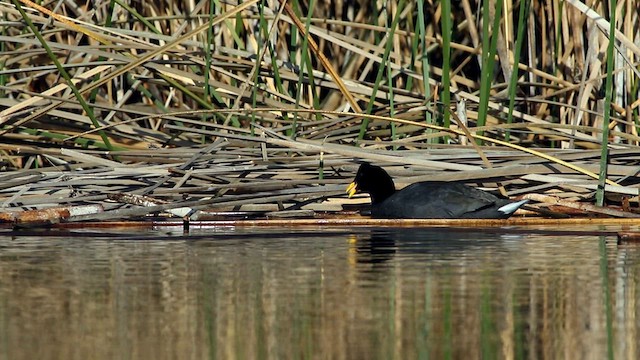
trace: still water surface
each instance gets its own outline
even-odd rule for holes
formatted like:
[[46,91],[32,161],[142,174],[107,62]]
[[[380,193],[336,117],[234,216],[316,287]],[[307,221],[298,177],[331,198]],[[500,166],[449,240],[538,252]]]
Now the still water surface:
[[137,234],[87,232],[82,236],[52,232],[22,236],[0,236],[0,359],[290,359],[313,358],[348,359],[504,359],[571,358],[575,359],[640,358],[639,308],[640,246],[616,244],[615,237],[546,235],[522,233],[479,233],[433,229],[229,229],[197,230],[187,237],[160,231]]

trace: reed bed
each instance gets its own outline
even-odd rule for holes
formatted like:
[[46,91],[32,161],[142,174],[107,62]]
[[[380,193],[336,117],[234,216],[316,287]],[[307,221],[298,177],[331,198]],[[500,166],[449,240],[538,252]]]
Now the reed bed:
[[[5,212],[98,204],[104,211],[72,217],[76,220],[105,220],[137,218],[155,214],[197,218],[240,216],[309,216],[342,210],[366,202],[365,198],[345,200],[344,189],[362,160],[386,166],[401,185],[423,180],[464,181],[514,197],[530,196],[534,209],[548,215],[557,213],[559,204],[579,207],[578,212],[611,216],[636,216],[638,197],[638,113],[639,3],[613,1],[613,12],[604,3],[519,1],[461,1],[456,8],[448,1],[323,2],[309,1],[219,1],[181,2],[95,1],[91,3],[36,3],[26,0],[1,0],[0,9],[0,208]],[[595,203],[610,208],[581,207]]]

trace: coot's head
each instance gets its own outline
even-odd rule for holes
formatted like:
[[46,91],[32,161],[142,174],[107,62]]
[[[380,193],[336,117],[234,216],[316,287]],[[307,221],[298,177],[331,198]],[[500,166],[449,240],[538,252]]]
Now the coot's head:
[[350,198],[357,192],[361,192],[370,193],[372,204],[380,203],[390,196],[395,192],[395,187],[392,179],[385,170],[378,166],[372,165],[364,162],[359,168],[354,180],[347,188],[346,192],[348,193]]

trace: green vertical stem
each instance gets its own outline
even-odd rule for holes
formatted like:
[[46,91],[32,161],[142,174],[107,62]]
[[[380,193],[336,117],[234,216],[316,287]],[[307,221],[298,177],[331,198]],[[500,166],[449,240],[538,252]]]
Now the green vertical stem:
[[[633,119],[633,123],[636,129],[636,131],[640,132],[640,112],[637,107],[635,110],[634,108],[632,115]],[[640,145],[637,141],[636,144],[636,145]]]
[[[631,89],[630,94],[633,94],[629,101],[630,103],[634,103],[638,98],[639,91],[640,85],[640,81],[638,78],[634,78],[631,82]],[[640,128],[639,115],[640,113],[638,107],[637,107],[632,110],[631,116],[632,120],[632,125],[629,125],[635,127],[636,132],[640,132]],[[640,145],[636,140],[635,144]]]
[[[410,57],[410,61],[408,65],[409,70],[413,72],[413,73],[417,73],[417,69],[416,65],[417,61],[417,57],[419,53],[420,38],[419,34],[413,37],[410,41],[411,45],[410,52],[411,50]],[[414,85],[414,78],[410,76],[402,78],[406,80],[404,84],[404,89],[407,91],[411,91]],[[414,27],[413,31],[417,31]]]
[[[213,42],[213,25],[208,27],[205,39],[206,44],[204,44],[205,66],[203,73],[204,77],[204,97],[207,101],[211,101],[211,87],[209,82],[210,78],[211,60],[212,59],[211,52],[211,45]],[[215,15],[215,9],[216,5],[214,0],[210,0],[209,5],[209,23],[212,23],[213,19]]]
[[[483,39],[482,62],[480,92],[480,99],[478,113],[477,126],[481,127],[486,124],[486,116],[488,109],[488,105],[490,94],[491,85],[493,78],[493,70],[495,59],[499,27],[502,17],[502,6],[503,2],[499,0],[495,0],[496,6],[491,36],[489,35],[490,9],[491,0],[485,0],[483,6]],[[477,135],[483,135],[483,131],[478,131]],[[478,143],[482,142],[480,139]]]
[[[393,81],[393,76],[392,71],[390,66],[387,66],[387,80],[389,91],[388,89],[389,109],[389,116],[394,118],[395,114],[394,98]],[[391,139],[396,141],[396,124],[392,121],[390,125],[391,129]],[[397,145],[394,145],[394,149],[397,149]]]
[[[420,43],[422,68],[422,76],[425,100],[431,97],[429,81],[430,77],[426,38],[426,29],[424,9],[424,0],[417,0],[418,8],[418,31]],[[425,122],[432,125],[432,120],[431,113],[427,110],[425,113]],[[433,142],[435,139],[429,139],[429,142]]]
[[599,179],[598,187],[596,193],[596,206],[604,206],[605,190],[605,184],[607,177],[608,153],[608,147],[609,129],[613,82],[614,49],[615,41],[615,18],[616,0],[612,0],[610,4],[610,18],[609,41],[607,51],[607,72],[605,90],[605,94],[604,117],[602,127],[601,153]]
[[[441,95],[442,105],[444,107],[443,116],[443,126],[448,128],[450,125],[450,111],[446,111],[450,108],[450,66],[451,44],[451,4],[450,0],[443,0],[441,3],[442,9],[441,26],[443,55],[442,78],[442,91]],[[449,137],[445,136],[445,144]]]
[[[385,68],[386,68],[393,43],[393,39],[395,31],[402,16],[402,11],[406,0],[400,0],[397,6],[396,14],[392,22],[388,35],[383,56],[380,64],[378,70],[375,82],[373,87],[371,96],[365,112],[367,114],[371,114],[378,89],[383,77]],[[363,139],[367,129],[369,121],[368,119],[364,119],[362,123],[358,137],[358,140]],[[392,87],[392,84],[388,85]]]
[[[0,78],[0,86],[5,86],[7,82],[7,76],[1,73]],[[1,43],[0,41],[0,53],[4,53],[6,50],[6,42],[2,41]],[[0,71],[4,70],[5,66],[5,62],[3,57],[0,60]],[[7,27],[2,27],[0,31],[0,35],[6,35],[6,33]],[[5,90],[1,89],[0,90],[0,97],[5,97],[6,95]],[[4,15],[0,18],[2,21],[6,21],[6,15]]]
[[[553,72],[554,76],[558,76],[561,71],[561,54],[564,52],[562,40],[562,24],[563,18],[561,15],[556,18],[554,53],[553,56],[554,60],[553,65]],[[560,111],[560,107],[550,107],[551,115],[560,118],[561,116]],[[554,2],[552,6],[558,6],[558,15],[563,13],[564,0],[561,0],[556,3]],[[561,145],[557,140],[552,140],[550,143],[550,147],[554,148]],[[556,96],[549,99],[552,101],[563,101]],[[556,80],[553,80],[551,86],[560,86]],[[572,142],[573,138],[569,141]]]
[[[511,124],[513,120],[513,114],[518,77],[518,65],[520,61],[521,50],[523,41],[524,29],[527,22],[529,12],[531,3],[531,0],[524,0],[520,5],[519,19],[517,33],[517,37],[515,45],[514,62],[512,70],[509,88],[509,102],[507,123]],[[505,141],[510,141],[510,132],[508,129],[505,133]]]
[[[300,104],[300,99],[302,95],[302,80],[304,65],[302,60],[297,59],[297,54],[300,50],[298,47],[299,33],[295,27],[290,28],[291,33],[289,47],[289,60],[294,67],[297,63],[299,68],[298,75],[298,80],[294,89],[295,99],[295,108],[299,108]],[[298,114],[296,111],[291,114],[291,121],[292,119],[290,130],[287,131],[287,135],[293,140],[296,138]],[[300,9],[299,2],[300,1],[296,0],[291,2],[294,13],[303,14]],[[307,18],[305,22],[305,27],[308,34],[309,28],[308,23],[311,15],[307,13]],[[309,12],[313,9],[310,3]],[[301,57],[305,55],[300,52]],[[306,37],[305,39],[302,41],[306,41]]]
[[[305,93],[302,91],[303,85],[303,80],[305,72],[305,67],[308,71],[309,75],[309,87],[313,88],[313,69],[310,65],[308,47],[308,37],[303,37],[302,42],[302,46],[300,50],[301,57],[299,62],[299,74],[296,89],[297,89],[296,94],[295,108],[299,108],[301,97]],[[309,30],[311,25],[311,20],[315,6],[315,0],[310,0],[309,5],[309,12],[307,15],[305,22],[306,33],[309,34]],[[295,140],[297,131],[297,126],[298,112],[293,112],[293,121],[290,135],[293,140]],[[292,27],[292,46],[297,33]],[[295,64],[295,54],[293,52],[290,57]],[[314,109],[318,109],[317,103],[314,101]],[[298,3],[295,1],[294,5]],[[295,9],[298,6],[294,6]],[[317,97],[313,96],[314,99]],[[313,89],[312,94],[313,95]]]
[[[258,36],[258,53],[256,58],[256,71],[253,72],[253,79],[252,94],[251,98],[252,102],[252,108],[256,109],[257,105],[257,97],[260,85],[258,81],[259,77],[259,72],[257,69],[261,66],[263,46],[262,41],[268,41],[268,39],[264,39],[260,36]],[[259,16],[259,23],[262,24],[264,23],[264,18],[265,0],[263,0],[258,4]],[[252,136],[256,135],[255,134],[256,116],[256,112],[251,112],[251,120],[250,131]]]
[[[557,19],[555,34],[556,34],[554,50],[554,74],[557,74],[559,70],[560,54],[564,49],[561,49],[562,39],[561,41],[562,33],[562,16],[559,16]],[[564,2],[564,0],[562,0],[557,3],[558,9],[558,14],[562,14]]]

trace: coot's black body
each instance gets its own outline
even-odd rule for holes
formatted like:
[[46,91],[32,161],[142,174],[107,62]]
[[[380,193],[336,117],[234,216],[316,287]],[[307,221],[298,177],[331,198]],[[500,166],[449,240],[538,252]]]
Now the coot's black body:
[[455,182],[421,182],[410,185],[396,192],[393,181],[386,171],[379,167],[365,163],[361,165],[354,180],[347,189],[350,197],[357,191],[369,193],[371,197],[371,215],[375,218],[415,218],[451,219],[458,218],[497,219],[505,219],[511,216],[526,200],[515,202],[500,198],[484,191]]

